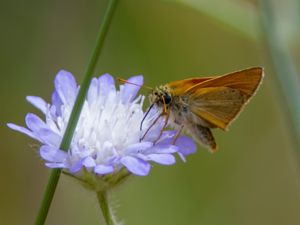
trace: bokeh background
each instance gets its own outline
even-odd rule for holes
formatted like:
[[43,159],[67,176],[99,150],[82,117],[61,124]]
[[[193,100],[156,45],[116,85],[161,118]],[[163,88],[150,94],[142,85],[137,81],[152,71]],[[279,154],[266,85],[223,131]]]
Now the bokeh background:
[[[198,225],[295,225],[300,224],[300,159],[294,133],[292,110],[288,108],[272,63],[260,16],[265,14],[256,0],[196,0],[192,1],[130,0],[121,0],[116,12],[94,76],[107,72],[115,76],[126,78],[132,75],[143,74],[147,85],[154,86],[174,80],[197,76],[217,75],[253,66],[264,66],[266,75],[263,83],[257,94],[231,127],[229,132],[214,131],[220,150],[215,154],[210,154],[199,146],[197,153],[188,157],[186,164],[178,160],[176,165],[168,167],[154,165],[150,175],[146,177],[133,177],[125,184],[113,192],[112,199],[117,217],[127,225],[180,225],[185,224]],[[1,103],[0,118],[0,224],[33,224],[48,178],[50,170],[44,167],[37,153],[37,143],[24,135],[9,130],[6,126],[7,121],[23,125],[25,113],[37,111],[25,101],[25,95],[37,95],[49,100],[53,89],[53,79],[58,70],[65,69],[73,73],[80,83],[94,44],[97,32],[107,1],[101,0],[77,1],[63,0],[42,1],[32,0],[24,1],[0,1],[0,63],[1,67],[0,98]],[[62,176],[46,223],[50,225],[83,224],[96,225],[101,224],[97,202],[93,193],[87,191],[70,178]],[[299,61],[299,45],[300,3],[295,0],[279,1],[272,2],[280,42],[294,62]],[[300,96],[290,96],[298,102]]]

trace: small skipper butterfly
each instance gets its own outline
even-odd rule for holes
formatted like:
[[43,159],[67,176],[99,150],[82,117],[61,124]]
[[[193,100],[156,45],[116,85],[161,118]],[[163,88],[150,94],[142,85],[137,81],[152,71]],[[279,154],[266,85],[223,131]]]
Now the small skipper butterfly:
[[[154,106],[161,110],[161,113],[154,122],[155,123],[161,116],[165,116],[165,127],[168,125],[175,128],[178,132],[174,140],[174,144],[180,133],[184,130],[191,134],[194,139],[212,152],[217,149],[217,145],[211,131],[212,128],[219,128],[223,130],[227,130],[232,121],[237,117],[243,108],[254,94],[261,83],[264,75],[263,68],[255,67],[234,72],[220,76],[212,77],[198,77],[171,82],[153,89],[149,96],[150,104],[151,102],[150,110]],[[151,125],[148,130],[152,127]],[[144,136],[148,133],[146,132]]]

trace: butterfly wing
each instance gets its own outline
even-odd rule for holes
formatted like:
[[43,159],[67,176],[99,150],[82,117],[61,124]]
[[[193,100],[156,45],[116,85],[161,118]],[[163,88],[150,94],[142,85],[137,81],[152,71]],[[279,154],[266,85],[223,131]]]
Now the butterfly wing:
[[202,82],[186,90],[185,95],[188,95],[190,111],[202,119],[219,128],[226,130],[228,126],[237,116],[243,107],[253,95],[261,82],[263,75],[263,68],[251,68],[244,70],[235,72]]
[[207,81],[214,78],[210,77],[201,77],[199,78],[193,78],[181,80],[170,82],[166,85],[169,87],[171,93],[175,96],[179,96],[186,92],[186,90],[190,89],[190,88],[203,82]]
[[263,69],[264,68],[258,67],[252,67],[254,68],[249,68],[247,69],[234,72],[211,79],[208,79],[185,90],[186,93],[191,92],[198,89],[208,87],[228,87],[239,90],[248,95],[252,96],[261,82],[262,79],[264,74]]

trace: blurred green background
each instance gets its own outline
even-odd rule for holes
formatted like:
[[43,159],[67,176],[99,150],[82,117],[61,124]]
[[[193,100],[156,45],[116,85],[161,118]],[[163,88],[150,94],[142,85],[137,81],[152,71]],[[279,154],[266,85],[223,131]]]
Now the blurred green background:
[[[113,192],[112,199],[117,217],[126,225],[180,225],[184,224],[229,225],[300,225],[300,159],[292,139],[291,128],[284,100],[281,96],[270,62],[259,22],[259,6],[255,0],[223,0],[215,3],[215,9],[207,7],[212,14],[221,15],[223,2],[230,10],[243,3],[243,10],[238,13],[247,20],[233,18],[233,22],[240,22],[241,31],[222,22],[223,18],[213,19],[204,9],[204,4],[196,4],[210,1],[186,1],[132,0],[121,0],[116,12],[94,76],[107,72],[115,76],[126,78],[132,75],[143,74],[147,85],[154,86],[174,80],[197,76],[217,75],[253,66],[264,66],[266,74],[263,84],[256,95],[227,133],[218,130],[214,132],[219,146],[219,151],[214,155],[199,147],[197,153],[188,157],[187,164],[178,160],[177,164],[169,167],[154,165],[150,175],[146,177],[132,177],[125,185]],[[1,102],[0,119],[0,161],[1,180],[0,187],[0,224],[33,224],[48,178],[50,170],[45,168],[36,151],[37,147],[34,141],[24,135],[9,130],[6,126],[7,121],[23,125],[25,113],[37,111],[25,101],[25,95],[38,95],[49,101],[53,88],[53,80],[57,70],[66,69],[73,73],[80,83],[94,44],[98,28],[107,2],[102,0],[78,1],[39,1],[35,0],[23,1],[0,1],[1,47],[0,57],[1,67],[0,98]],[[101,224],[97,202],[94,194],[85,190],[76,181],[62,175],[46,224],[64,225]],[[294,5],[295,1],[274,1],[281,36],[295,61],[299,60],[299,31],[300,5]]]

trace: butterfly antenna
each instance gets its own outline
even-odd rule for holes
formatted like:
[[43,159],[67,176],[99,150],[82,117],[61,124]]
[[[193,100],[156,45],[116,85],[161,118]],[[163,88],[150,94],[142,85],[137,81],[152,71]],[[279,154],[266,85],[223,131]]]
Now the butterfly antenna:
[[154,106],[154,102],[153,104],[151,104],[144,116],[141,122],[140,126],[140,130],[142,130],[143,123],[146,118],[153,107]]
[[138,86],[142,88],[147,88],[145,89],[153,90],[153,88],[145,85],[142,85],[130,82],[126,80],[121,78],[117,78],[119,82],[126,83],[133,85]]

